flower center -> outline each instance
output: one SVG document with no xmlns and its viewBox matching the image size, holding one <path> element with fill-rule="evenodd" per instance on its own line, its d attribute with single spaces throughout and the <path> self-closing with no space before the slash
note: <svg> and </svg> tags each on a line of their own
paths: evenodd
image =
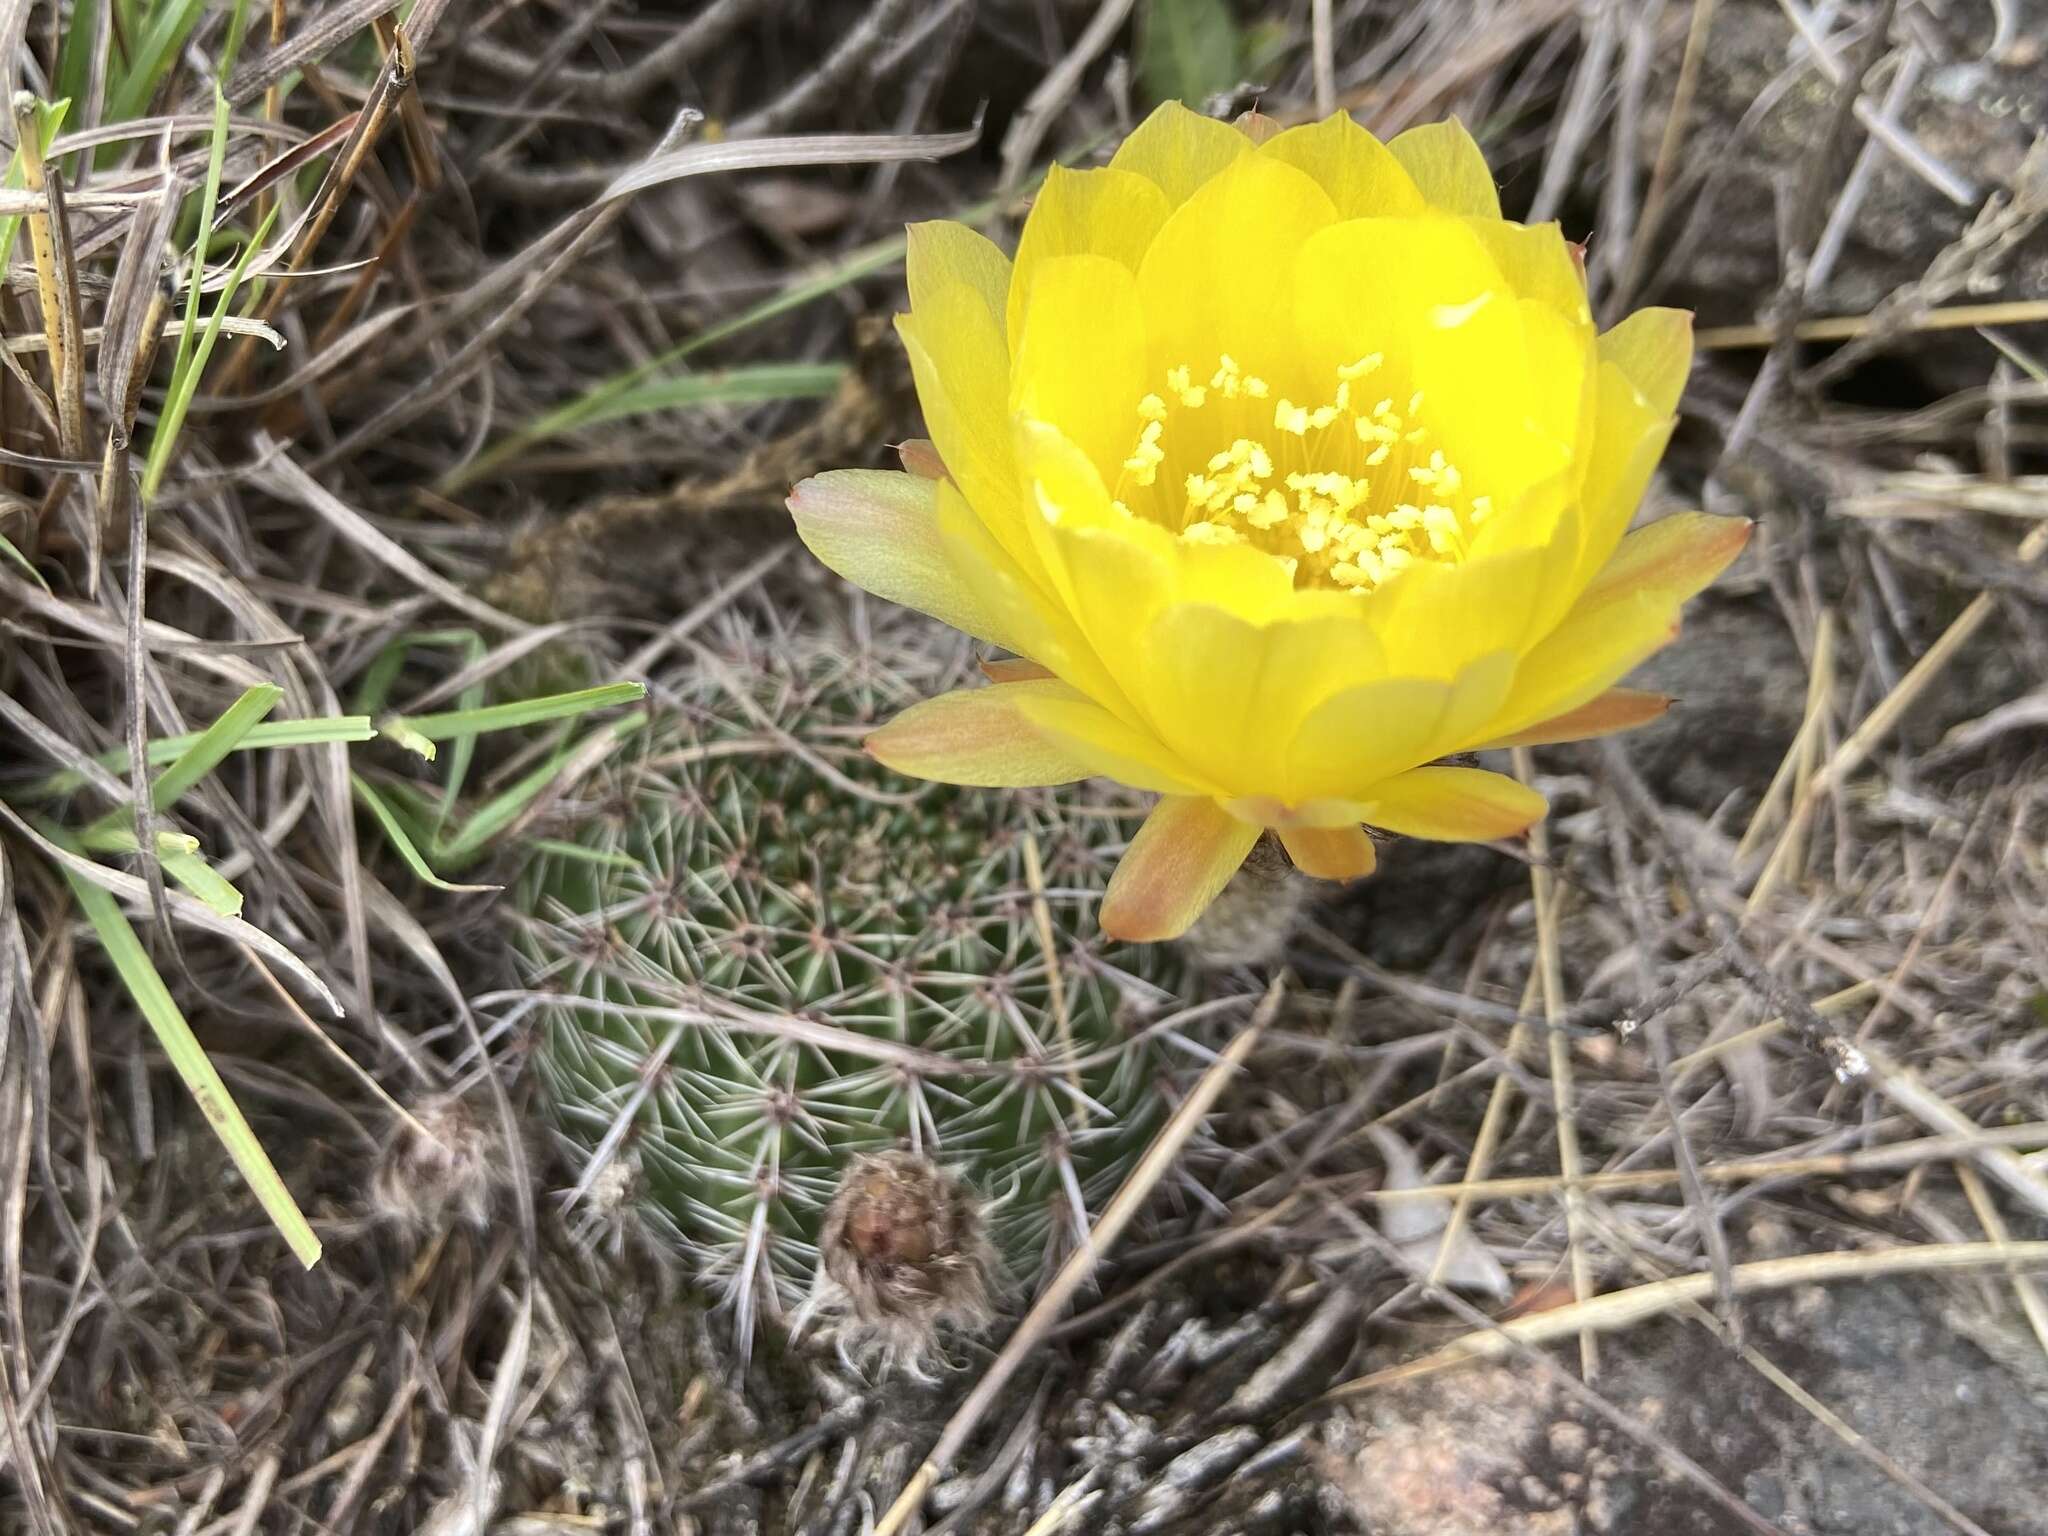
<svg viewBox="0 0 2048 1536">
<path fill-rule="evenodd" d="M 1289 563 L 1297 584 L 1369 592 L 1415 561 L 1454 563 L 1465 557 L 1472 533 L 1491 513 L 1489 497 L 1473 494 L 1420 419 L 1423 397 L 1414 393 L 1400 410 L 1392 397 L 1376 398 L 1370 380 L 1383 361 L 1376 353 L 1339 368 L 1330 400 L 1308 407 L 1274 395 L 1268 383 L 1225 354 L 1205 383 L 1184 364 L 1167 371 L 1164 393 L 1148 393 L 1136 405 L 1140 426 L 1132 452 L 1123 462 L 1114 493 L 1119 510 L 1156 521 L 1190 543 L 1251 544 Z M 1228 446 L 1204 456 L 1200 449 L 1227 438 Z"/>
</svg>

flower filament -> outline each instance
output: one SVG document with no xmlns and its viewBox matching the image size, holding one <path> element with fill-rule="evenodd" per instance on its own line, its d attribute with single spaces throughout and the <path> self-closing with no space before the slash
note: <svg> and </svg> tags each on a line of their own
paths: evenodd
<svg viewBox="0 0 2048 1536">
<path fill-rule="evenodd" d="M 1246 371 L 1226 352 L 1205 382 L 1185 364 L 1167 370 L 1164 393 L 1147 393 L 1138 403 L 1139 431 L 1116 483 L 1116 506 L 1129 515 L 1153 517 L 1189 543 L 1252 544 L 1290 563 L 1297 583 L 1368 592 L 1418 560 L 1455 563 L 1467 556 L 1471 535 L 1491 511 L 1488 497 L 1473 494 L 1420 419 L 1424 397 L 1414 392 L 1401 409 L 1391 396 L 1375 399 L 1367 382 L 1384 361 L 1375 353 L 1339 367 L 1332 397 L 1311 407 L 1275 395 L 1268 381 Z M 1179 503 L 1172 497 L 1169 457 L 1168 423 L 1183 428 L 1196 413 L 1226 418 L 1239 429 L 1226 445 L 1178 475 Z"/>
</svg>

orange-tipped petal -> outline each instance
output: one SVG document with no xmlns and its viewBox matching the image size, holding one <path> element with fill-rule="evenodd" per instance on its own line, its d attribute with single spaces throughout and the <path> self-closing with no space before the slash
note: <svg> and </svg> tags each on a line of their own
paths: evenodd
<svg viewBox="0 0 2048 1536">
<path fill-rule="evenodd" d="M 1328 829 L 1285 829 L 1278 835 L 1297 869 L 1315 878 L 1336 881 L 1351 881 L 1370 875 L 1376 867 L 1376 849 L 1371 839 L 1359 825 Z"/>
<path fill-rule="evenodd" d="M 1677 634 L 1680 605 L 1712 582 L 1745 546 L 1753 525 L 1744 519 L 1683 512 L 1628 533 L 1559 625 L 1524 658 L 1513 690 L 1496 718 L 1491 739 L 1499 741 L 1588 704 Z"/>
<path fill-rule="evenodd" d="M 1221 801 L 1225 809 L 1238 818 L 1277 832 L 1299 829 L 1327 831 L 1360 824 L 1364 818 L 1359 802 L 1335 798 L 1311 798 L 1289 804 L 1271 796 L 1235 796 Z"/>
<path fill-rule="evenodd" d="M 1482 745 L 1478 750 L 1563 743 L 1599 737 L 1631 729 L 1661 717 L 1675 700 L 1669 695 L 1615 687 L 1603 693 L 1583 705 Z"/>
<path fill-rule="evenodd" d="M 1367 822 L 1389 831 L 1427 840 L 1451 842 L 1490 841 L 1519 834 L 1544 815 L 1548 804 L 1541 795 L 1511 777 L 1487 771 L 1461 767 L 1437 766 L 1414 769 L 1379 783 L 1363 800 Z"/>
<path fill-rule="evenodd" d="M 842 470 L 816 475 L 796 485 L 787 502 L 801 540 L 821 562 L 847 580 L 884 599 L 915 608 L 979 638 L 999 644 L 1009 628 L 957 573 L 939 530 L 936 481 L 901 472 Z"/>
<path fill-rule="evenodd" d="M 1755 524 L 1749 519 L 1684 511 L 1658 520 L 1627 534 L 1583 594 L 1576 608 L 1587 611 L 1632 593 L 1650 594 L 1675 606 L 1702 591 L 1737 557 L 1748 541 Z"/>
<path fill-rule="evenodd" d="M 896 450 L 903 469 L 912 475 L 925 480 L 938 481 L 950 478 L 935 445 L 927 438 L 912 438 L 898 445 Z"/>
<path fill-rule="evenodd" d="M 1157 942 L 1183 935 L 1238 870 L 1260 834 L 1260 828 L 1230 816 L 1210 798 L 1168 797 L 1157 805 L 1133 840 L 1113 874 L 1100 910 L 1101 927 L 1112 937 L 1129 942 Z"/>
<path fill-rule="evenodd" d="M 1038 663 L 1021 657 L 983 659 L 979 664 L 980 671 L 992 683 L 1003 684 L 1051 679 L 1054 675 L 1051 671 Z"/>
<path fill-rule="evenodd" d="M 951 692 L 911 706 L 866 739 L 867 750 L 885 765 L 915 777 L 947 783 L 991 787 L 1025 787 L 1072 782 L 1090 776 L 1091 770 L 1062 739 L 1035 726 L 1017 708 L 1013 688 L 1055 688 L 1071 692 L 1058 683 L 1028 683 Z"/>
<path fill-rule="evenodd" d="M 1256 146 L 1264 143 L 1281 132 L 1284 126 L 1276 119 L 1253 108 L 1241 113 L 1232 122 L 1232 126 L 1242 133 Z"/>
</svg>

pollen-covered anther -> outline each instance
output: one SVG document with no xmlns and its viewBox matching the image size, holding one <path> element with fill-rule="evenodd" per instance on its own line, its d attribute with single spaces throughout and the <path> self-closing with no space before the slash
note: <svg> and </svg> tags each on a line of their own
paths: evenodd
<svg viewBox="0 0 2048 1536">
<path fill-rule="evenodd" d="M 1470 496 L 1462 475 L 1421 420 L 1424 394 L 1410 391 L 1405 412 L 1389 394 L 1364 407 L 1353 388 L 1383 367 L 1381 354 L 1368 354 L 1338 367 L 1331 397 L 1322 404 L 1300 404 L 1281 396 L 1271 404 L 1271 438 L 1244 435 L 1245 401 L 1268 399 L 1271 385 L 1225 352 L 1204 384 L 1186 364 L 1167 370 L 1165 394 L 1149 393 L 1138 402 L 1139 434 L 1116 487 L 1117 510 L 1163 523 L 1190 545 L 1251 544 L 1284 561 L 1296 583 L 1368 592 L 1418 560 L 1456 562 L 1469 556 L 1470 536 L 1491 508 L 1484 497 Z M 1239 425 L 1226 446 L 1204 455 L 1190 438 L 1198 428 L 1175 408 L 1191 412 L 1233 401 L 1214 422 Z M 1180 505 L 1158 491 L 1162 468 L 1175 459 L 1199 466 L 1180 473 Z"/>
</svg>

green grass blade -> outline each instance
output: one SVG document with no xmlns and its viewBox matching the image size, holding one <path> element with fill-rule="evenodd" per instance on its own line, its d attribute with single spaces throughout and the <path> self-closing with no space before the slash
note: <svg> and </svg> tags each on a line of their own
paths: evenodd
<svg viewBox="0 0 2048 1536">
<path fill-rule="evenodd" d="M 408 717 L 390 716 L 379 726 L 387 735 L 398 729 L 433 742 L 537 724 L 572 717 L 616 705 L 638 703 L 646 696 L 644 684 L 624 682 L 484 707 Z"/>
<path fill-rule="evenodd" d="M 622 740 L 646 724 L 646 713 L 636 712 L 605 725 L 579 741 L 563 746 L 501 794 L 488 801 L 473 814 L 454 837 L 441 844 L 436 850 L 440 863 L 453 868 L 478 855 L 540 795 L 571 767 L 586 746 L 604 740 Z"/>
<path fill-rule="evenodd" d="M 380 734 L 398 746 L 428 762 L 435 761 L 437 749 L 434 740 L 414 730 L 404 718 L 396 716 L 388 716 L 378 722 Z"/>
<path fill-rule="evenodd" d="M 439 489 L 450 493 L 486 475 L 538 444 L 599 419 L 616 399 L 703 350 L 897 265 L 905 257 L 906 239 L 896 235 L 851 252 L 832 265 L 777 292 L 725 321 L 713 326 L 596 385 L 577 398 L 539 416 L 443 477 Z M 976 228 L 989 223 L 1011 199 L 989 199 L 961 211 L 956 217 Z M 1032 193 L 1046 173 L 1042 167 L 1026 178 L 1016 195 Z M 1093 143 L 1076 148 L 1080 154 L 1093 147 Z"/>
<path fill-rule="evenodd" d="M 60 99 L 81 100 L 86 97 L 91 81 L 94 48 L 101 26 L 101 0 L 75 0 L 60 48 L 58 69 L 53 86 L 53 94 Z"/>
<path fill-rule="evenodd" d="M 4 535 L 0 535 L 0 554 L 15 564 L 47 594 L 51 591 L 47 582 L 31 561 Z"/>
<path fill-rule="evenodd" d="M 327 718 L 262 722 L 250 728 L 237 744 L 235 750 L 255 750 L 371 741 L 377 737 L 376 727 L 367 716 L 353 715 Z M 8 798 L 24 803 L 36 803 L 74 792 L 85 782 L 81 774 L 67 768 L 33 782 Z M 147 745 L 146 754 L 150 766 L 163 766 L 175 761 L 200 741 L 204 732 L 154 739 Z M 131 762 L 127 750 L 116 748 L 97 755 L 95 761 L 117 774 L 126 774 Z"/>
<path fill-rule="evenodd" d="M 175 63 L 186 40 L 206 9 L 206 0 L 168 0 L 149 9 L 139 37 L 134 38 L 130 67 L 109 94 L 105 121 L 120 122 L 143 116 L 159 85 Z"/>
<path fill-rule="evenodd" d="M 1148 96 L 1154 101 L 1179 100 L 1199 109 L 1211 97 L 1232 88 L 1240 78 L 1244 48 L 1228 0 L 1148 0 L 1141 14 L 1137 72 Z"/>
<path fill-rule="evenodd" d="M 284 693 L 277 685 L 265 683 L 250 687 L 181 753 L 151 785 L 152 805 L 157 810 L 168 809 L 242 744 Z"/>
<path fill-rule="evenodd" d="M 132 854 L 140 847 L 133 828 L 123 820 L 100 825 L 70 834 L 78 847 L 87 851 Z M 199 847 L 198 840 L 190 835 L 173 831 L 160 831 L 155 835 L 159 856 L 184 852 L 196 852 Z"/>
<path fill-rule="evenodd" d="M 369 810 L 394 849 L 420 880 L 436 888 L 451 893 L 469 893 L 495 891 L 503 887 L 486 884 L 462 884 L 446 881 L 436 874 L 395 812 L 368 782 L 359 775 L 351 774 L 351 783 L 357 800 Z"/>
<path fill-rule="evenodd" d="M 229 104 L 216 85 L 213 124 L 207 175 L 202 189 L 200 212 L 196 229 L 184 311 L 184 324 L 176 344 L 171 375 L 174 381 L 183 375 L 198 335 L 197 315 L 202 291 L 206 260 L 214 226 L 227 137 Z"/>
<path fill-rule="evenodd" d="M 167 393 L 164 409 L 151 441 L 143 487 L 145 502 L 154 500 L 199 381 L 247 271 L 277 217 L 279 205 L 273 204 L 240 254 L 198 344 L 185 361 L 183 372 L 173 374 Z"/>
<path fill-rule="evenodd" d="M 167 852 L 159 849 L 159 862 L 164 872 L 185 890 L 224 917 L 238 918 L 243 914 L 244 898 L 240 890 L 223 876 L 197 851 L 174 850 Z"/>
<path fill-rule="evenodd" d="M 541 838 L 532 840 L 527 846 L 531 852 L 563 860 L 616 869 L 631 870 L 641 867 L 640 861 L 625 853 L 616 851 L 608 852 L 554 839 Z"/>
<path fill-rule="evenodd" d="M 601 402 L 584 415 L 579 425 L 596 425 L 630 416 L 716 405 L 818 398 L 830 395 L 849 371 L 844 363 L 818 364 L 766 364 L 643 380 Z"/>
<path fill-rule="evenodd" d="M 611 404 L 646 381 L 711 346 L 889 268 L 902 261 L 906 242 L 900 235 L 854 251 L 819 274 L 780 291 L 729 320 L 712 327 L 595 386 L 581 396 L 534 419 L 448 476 L 443 488 L 451 491 L 484 475 L 539 443 L 600 419 Z"/>
<path fill-rule="evenodd" d="M 169 809 L 237 748 L 283 694 L 282 688 L 268 683 L 253 685 L 171 762 L 151 786 L 151 805 L 158 811 Z M 131 812 L 124 808 L 112 811 L 88 828 L 87 838 L 105 825 L 132 821 Z"/>
<path fill-rule="evenodd" d="M 310 1270 L 321 1258 L 321 1245 L 176 1004 L 131 924 L 112 896 L 67 870 L 63 874 L 108 958 L 176 1070 L 253 1193 L 300 1262 Z"/>
<path fill-rule="evenodd" d="M 230 80 L 247 32 L 249 0 L 236 0 L 230 18 L 227 39 L 216 67 L 217 91 Z"/>
</svg>

